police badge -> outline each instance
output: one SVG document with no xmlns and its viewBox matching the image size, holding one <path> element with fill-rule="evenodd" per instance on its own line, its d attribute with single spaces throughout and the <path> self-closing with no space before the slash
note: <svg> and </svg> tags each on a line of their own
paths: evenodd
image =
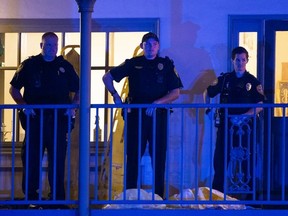
<svg viewBox="0 0 288 216">
<path fill-rule="evenodd" d="M 65 69 L 62 67 L 60 67 L 59 70 L 61 73 L 65 73 Z"/>
<path fill-rule="evenodd" d="M 251 90 L 252 84 L 251 83 L 247 83 L 246 86 L 246 90 L 249 91 Z"/>
</svg>

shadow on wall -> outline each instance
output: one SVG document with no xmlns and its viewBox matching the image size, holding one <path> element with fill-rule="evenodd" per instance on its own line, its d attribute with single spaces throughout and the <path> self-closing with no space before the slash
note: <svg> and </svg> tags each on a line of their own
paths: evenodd
<svg viewBox="0 0 288 216">
<path fill-rule="evenodd" d="M 208 52 L 204 49 L 195 47 L 195 43 L 197 39 L 197 34 L 200 29 L 199 25 L 190 21 L 183 22 L 183 13 L 179 13 L 179 11 L 183 11 L 183 2 L 178 0 L 171 0 L 171 44 L 170 48 L 163 50 L 161 54 L 165 57 L 165 55 L 173 59 L 176 68 L 182 80 L 184 88 L 181 91 L 181 95 L 176 103 L 204 103 L 204 93 L 207 87 L 214 81 L 216 77 L 211 59 Z M 170 130 L 171 134 L 169 150 L 169 155 L 176 160 L 180 157 L 179 146 L 179 141 L 183 139 L 184 149 L 185 154 L 183 155 L 185 163 L 184 168 L 183 177 L 179 176 L 179 168 L 177 165 L 179 161 L 169 161 L 170 168 L 169 173 L 170 179 L 169 186 L 179 190 L 179 181 L 183 178 L 184 187 L 188 188 L 209 185 L 210 171 L 210 164 L 208 164 L 209 158 L 206 159 L 205 152 L 209 146 L 206 146 L 204 137 L 206 137 L 204 120 L 206 117 L 204 113 L 204 109 L 199 110 L 198 122 L 196 122 L 195 114 L 195 109 L 185 111 L 184 116 L 185 134 L 182 138 L 179 132 L 179 125 L 173 124 Z M 176 110 L 171 116 L 172 122 L 181 122 L 181 113 Z M 194 132 L 196 123 L 198 126 L 198 137 Z M 195 175 L 198 174 L 198 185 L 195 185 Z M 198 158 L 197 162 L 194 158 Z"/>
<path fill-rule="evenodd" d="M 208 70 L 208 69 L 198 73 L 196 77 L 193 78 L 192 82 L 188 88 L 189 89 L 184 89 L 180 91 L 181 95 L 186 95 L 185 98 L 186 100 L 182 102 L 184 103 L 204 103 L 204 99 L 202 102 L 203 97 L 201 98 L 200 98 L 204 93 L 208 86 L 217 78 L 214 71 L 212 70 Z M 204 110 L 202 109 L 198 111 L 200 112 L 199 124 L 203 124 L 204 122 Z M 189 116 L 191 117 L 195 117 L 195 109 L 190 109 L 189 112 Z M 196 97 L 196 101 L 198 98 L 199 102 L 195 101 L 194 97 Z"/>
<path fill-rule="evenodd" d="M 173 59 L 178 72 L 181 77 L 184 86 L 181 97 L 180 99 L 182 103 L 204 103 L 203 94 L 205 90 L 212 82 L 216 76 L 212 67 L 212 62 L 208 52 L 201 48 L 196 48 L 194 45 L 197 38 L 197 33 L 200 28 L 197 24 L 190 22 L 183 23 L 172 23 L 173 29 L 171 36 L 171 46 L 169 49 L 163 50 L 163 55 L 166 55 Z"/>
</svg>

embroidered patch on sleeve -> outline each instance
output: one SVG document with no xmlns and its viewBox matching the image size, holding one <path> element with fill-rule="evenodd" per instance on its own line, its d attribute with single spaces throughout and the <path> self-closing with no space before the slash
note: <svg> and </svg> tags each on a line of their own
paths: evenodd
<svg viewBox="0 0 288 216">
<path fill-rule="evenodd" d="M 249 91 L 251 90 L 252 84 L 251 83 L 247 83 L 246 86 L 246 90 Z"/>
<path fill-rule="evenodd" d="M 264 95 L 263 89 L 261 84 L 256 87 L 258 92 L 263 95 Z"/>
<path fill-rule="evenodd" d="M 176 69 L 174 67 L 174 72 L 177 77 L 179 78 L 179 75 Z"/>
</svg>

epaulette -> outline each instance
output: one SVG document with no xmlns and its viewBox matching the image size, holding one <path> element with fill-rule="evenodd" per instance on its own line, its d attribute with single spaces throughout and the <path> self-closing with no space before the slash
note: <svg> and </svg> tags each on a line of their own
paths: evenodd
<svg viewBox="0 0 288 216">
<path fill-rule="evenodd" d="M 34 55 L 30 56 L 25 60 L 28 61 L 32 61 L 33 62 L 35 61 L 38 62 L 36 61 L 42 59 L 41 54 L 37 54 L 39 55 Z"/>
<path fill-rule="evenodd" d="M 29 62 L 34 62 L 37 58 L 39 55 L 35 55 L 37 56 L 33 55 L 31 56 L 30 56 L 21 63 L 24 64 L 25 64 Z"/>
<path fill-rule="evenodd" d="M 41 55 L 35 55 L 37 56 L 33 55 L 31 56 L 29 56 L 28 59 L 33 60 L 41 57 Z M 59 56 L 57 56 L 56 59 L 57 61 L 61 62 L 65 60 L 63 56 L 61 55 Z"/>
<path fill-rule="evenodd" d="M 33 60 L 38 56 L 34 56 L 33 54 L 33 56 L 29 56 L 26 60 Z"/>
<path fill-rule="evenodd" d="M 224 72 L 220 73 L 220 76 L 224 76 L 223 77 L 227 76 L 231 74 L 231 72 Z"/>
<path fill-rule="evenodd" d="M 174 61 L 167 56 L 165 56 L 165 60 L 168 61 L 170 61 L 173 65 L 174 63 Z"/>
<path fill-rule="evenodd" d="M 65 60 L 63 56 L 61 55 L 56 57 L 57 61 L 60 61 L 58 62 L 63 61 Z"/>
</svg>

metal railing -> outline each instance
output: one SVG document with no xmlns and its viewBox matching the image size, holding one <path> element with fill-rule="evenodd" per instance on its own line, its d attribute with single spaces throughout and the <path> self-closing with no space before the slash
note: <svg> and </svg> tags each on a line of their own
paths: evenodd
<svg viewBox="0 0 288 216">
<path fill-rule="evenodd" d="M 203 104 L 127 105 L 92 104 L 90 111 L 94 110 L 98 116 L 101 109 L 106 111 L 105 124 L 102 130 L 103 140 L 90 141 L 90 176 L 78 176 L 78 164 L 81 159 L 81 142 L 78 138 L 77 119 L 75 127 L 72 132 L 67 134 L 67 145 L 65 179 L 65 199 L 56 199 L 56 190 L 57 186 L 54 180 L 51 186 L 53 193 L 49 197 L 50 189 L 48 180 L 47 153 L 38 152 L 42 163 L 39 169 L 38 197 L 31 201 L 28 196 L 23 194 L 29 190 L 27 182 L 22 190 L 21 180 L 24 169 L 21 160 L 21 151 L 22 145 L 16 136 L 19 131 L 18 110 L 24 108 L 32 108 L 39 110 L 40 118 L 39 122 L 40 134 L 39 144 L 44 148 L 46 143 L 43 139 L 46 110 L 50 110 L 56 123 L 61 109 L 77 107 L 72 105 L 39 105 L 31 106 L 9 105 L 0 105 L 1 114 L 0 121 L 9 116 L 13 121 L 11 132 L 11 142 L 0 138 L 0 211 L 8 215 L 13 215 L 28 211 L 31 216 L 36 212 L 26 209 L 31 205 L 43 208 L 42 215 L 48 215 L 53 211 L 58 212 L 61 208 L 61 215 L 77 215 L 79 206 L 78 191 L 82 190 L 77 178 L 89 178 L 90 188 L 86 193 L 90 201 L 90 207 L 87 211 L 87 215 L 123 215 L 127 214 L 144 215 L 151 214 L 151 210 L 167 215 L 175 215 L 175 210 L 187 214 L 194 214 L 190 210 L 207 209 L 211 210 L 228 209 L 241 209 L 241 215 L 249 214 L 252 208 L 254 215 L 266 209 L 274 210 L 285 209 L 288 203 L 287 192 L 288 177 L 286 175 L 286 165 L 287 119 L 285 115 L 288 104 L 249 104 L 245 105 L 235 104 L 220 105 L 216 104 L 207 105 Z M 140 115 L 144 113 L 146 108 L 165 111 L 167 122 L 167 149 L 164 188 L 165 194 L 161 197 L 156 195 L 155 177 L 157 173 L 153 169 L 157 160 L 157 154 L 148 155 L 146 148 L 145 153 L 138 151 L 138 175 L 137 186 L 133 189 L 126 188 L 127 157 L 127 128 L 115 120 L 115 115 L 122 115 L 125 123 L 131 110 Z M 227 115 L 221 120 L 225 122 L 225 137 L 223 157 L 225 162 L 223 169 L 226 177 L 223 182 L 224 191 L 215 191 L 212 186 L 214 172 L 213 163 L 217 129 L 214 123 L 214 111 L 222 107 Z M 241 117 L 234 115 L 228 115 L 228 109 L 238 107 L 262 107 L 263 111 L 258 115 Z M 157 122 L 156 114 L 151 116 L 154 134 Z M 237 146 L 233 145 L 233 137 L 236 132 L 239 139 Z M 139 118 L 138 133 L 144 133 L 141 129 L 143 119 Z M 156 144 L 155 137 L 152 137 L 152 152 L 155 152 Z M 245 141 L 241 138 L 244 133 L 254 138 Z M 96 122 L 95 137 L 99 137 L 99 123 Z M 70 132 L 71 121 L 68 117 L 67 127 Z M 54 134 L 61 129 L 55 124 Z M 213 109 L 211 113 L 205 114 L 207 108 Z M 57 146 L 57 139 L 54 139 L 54 147 Z M 30 130 L 28 120 L 26 132 Z M 57 170 L 57 164 L 54 163 L 54 171 Z M 26 166 L 26 173 L 32 172 Z M 140 141 L 134 145 L 140 145 Z"/>
</svg>

